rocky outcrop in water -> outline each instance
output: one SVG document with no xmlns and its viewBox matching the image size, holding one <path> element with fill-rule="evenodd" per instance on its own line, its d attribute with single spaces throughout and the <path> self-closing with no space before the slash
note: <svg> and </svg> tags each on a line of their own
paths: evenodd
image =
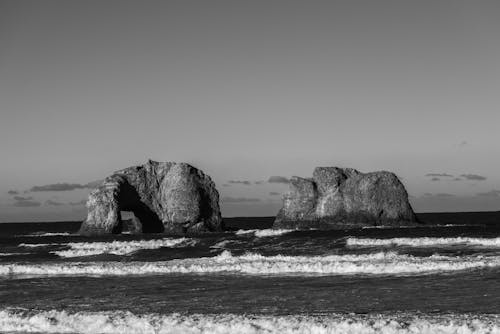
<svg viewBox="0 0 500 334">
<path fill-rule="evenodd" d="M 128 229 L 134 232 L 153 233 L 163 232 L 177 234 L 217 231 L 222 230 L 222 221 L 219 206 L 219 194 L 212 180 L 200 170 L 186 163 L 157 162 L 149 160 L 146 164 L 127 168 L 116 172 L 104 180 L 101 186 L 90 193 L 87 203 L 88 214 L 87 219 L 81 224 L 80 233 L 88 235 L 118 233 L 122 231 L 124 224 L 121 217 L 121 211 L 131 211 L 134 215 L 128 222 Z"/>
<path fill-rule="evenodd" d="M 273 225 L 274 228 L 339 228 L 363 226 L 390 225 L 398 226 L 403 225 L 412 225 L 417 223 L 417 219 L 408 200 L 408 195 L 403 185 L 394 173 L 383 171 L 379 172 L 363 173 L 351 168 L 325 167 L 319 167 L 314 170 L 313 178 L 292 177 L 290 181 L 290 191 L 283 196 L 283 207 L 279 212 Z"/>
</svg>

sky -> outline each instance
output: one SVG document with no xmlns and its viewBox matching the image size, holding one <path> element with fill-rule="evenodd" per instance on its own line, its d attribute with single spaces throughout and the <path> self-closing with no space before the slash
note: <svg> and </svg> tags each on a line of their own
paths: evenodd
<svg viewBox="0 0 500 334">
<path fill-rule="evenodd" d="M 500 1 L 371 0 L 327 1 L 235 1 L 132 1 L 0 0 L 0 222 L 82 219 L 86 211 L 83 203 L 93 183 L 121 168 L 153 161 L 187 161 L 212 176 L 220 193 L 223 216 L 273 216 L 280 208 L 282 195 L 288 188 L 286 182 L 268 182 L 296 176 L 309 177 L 316 166 L 352 167 L 364 172 L 386 169 L 395 172 L 406 186 L 415 212 L 500 210 Z"/>
</svg>

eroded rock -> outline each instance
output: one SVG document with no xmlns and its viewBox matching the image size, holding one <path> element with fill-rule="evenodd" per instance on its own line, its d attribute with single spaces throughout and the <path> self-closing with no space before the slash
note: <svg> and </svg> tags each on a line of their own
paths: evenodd
<svg viewBox="0 0 500 334">
<path fill-rule="evenodd" d="M 363 173 L 351 168 L 325 167 L 319 167 L 314 170 L 313 177 L 308 179 L 293 176 L 290 180 L 290 191 L 283 196 L 283 206 L 276 218 L 273 228 L 339 228 L 363 226 L 390 225 L 398 226 L 405 225 L 412 225 L 417 223 L 417 218 L 408 200 L 408 195 L 403 185 L 394 173 L 383 171 L 379 172 Z"/>
<path fill-rule="evenodd" d="M 119 233 L 124 229 L 120 211 L 130 211 L 134 214 L 133 223 L 135 232 L 154 233 L 164 232 L 177 234 L 194 233 L 222 230 L 222 221 L 219 206 L 219 194 L 212 180 L 200 170 L 186 163 L 158 162 L 149 160 L 146 164 L 127 168 L 116 172 L 104 180 L 101 186 L 90 193 L 87 203 L 88 215 L 80 229 L 81 234 L 100 234 Z"/>
</svg>

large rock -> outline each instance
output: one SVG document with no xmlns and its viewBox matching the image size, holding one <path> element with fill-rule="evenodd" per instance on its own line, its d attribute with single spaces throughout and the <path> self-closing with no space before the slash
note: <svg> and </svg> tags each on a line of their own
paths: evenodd
<svg viewBox="0 0 500 334">
<path fill-rule="evenodd" d="M 290 191 L 283 196 L 283 206 L 277 216 L 273 228 L 337 228 L 384 225 L 412 225 L 417 223 L 417 219 L 408 200 L 408 195 L 403 185 L 395 174 L 386 171 L 367 173 L 361 173 L 355 169 L 331 167 L 319 167 L 314 170 L 312 179 L 292 177 L 290 181 Z"/>
<path fill-rule="evenodd" d="M 161 232 L 180 234 L 192 232 L 196 233 L 222 230 L 222 221 L 219 206 L 219 195 L 212 180 L 200 170 L 186 163 L 157 162 L 149 160 L 145 165 L 131 167 L 118 171 L 105 179 L 101 186 L 90 193 L 87 203 L 88 215 L 80 229 L 81 234 L 99 234 L 120 233 L 124 226 L 121 216 L 121 211 L 130 211 L 135 215 L 131 220 L 134 232 L 156 233 Z"/>
</svg>

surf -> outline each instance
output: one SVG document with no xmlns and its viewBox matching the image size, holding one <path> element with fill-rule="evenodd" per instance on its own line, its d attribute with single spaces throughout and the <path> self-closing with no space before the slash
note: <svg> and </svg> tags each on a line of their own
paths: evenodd
<svg viewBox="0 0 500 334">
<path fill-rule="evenodd" d="M 359 333 L 370 334 L 374 333 L 401 334 L 424 333 L 461 334 L 491 334 L 500 333 L 500 319 L 496 316 L 488 315 L 450 314 L 441 316 L 401 314 L 346 315 L 341 314 L 319 315 L 297 315 L 275 316 L 270 315 L 202 314 L 135 314 L 129 311 L 79 312 L 74 313 L 66 311 L 51 310 L 47 311 L 37 311 L 13 309 L 2 309 L 0 313 L 0 327 L 4 331 L 15 333 L 94 333 L 112 334 L 119 333 L 142 334 L 159 333 L 166 334 L 181 333 L 204 334 L 237 334 L 280 333 L 348 334 Z"/>
<path fill-rule="evenodd" d="M 146 262 L 133 261 L 127 262 L 110 261 L 95 262 L 20 263 L 0 264 L 0 275 L 5 276 L 28 275 L 40 276 L 50 275 L 96 275 L 100 276 L 117 275 L 149 275 L 177 273 L 182 274 L 284 275 L 412 275 L 492 268 L 500 266 L 500 256 L 456 256 L 434 255 L 426 257 L 421 257 L 393 252 L 381 252 L 365 254 L 355 254 L 312 256 L 287 256 L 283 255 L 267 256 L 256 253 L 248 253 L 241 255 L 235 255 L 226 250 L 216 256 L 212 257 L 177 259 L 168 261 Z"/>
<path fill-rule="evenodd" d="M 480 246 L 496 248 L 500 248 L 500 237 L 494 238 L 484 238 L 462 237 L 427 237 L 405 238 L 387 238 L 387 239 L 359 238 L 351 237 L 346 239 L 346 245 L 350 247 L 361 246 L 369 247 L 376 246 L 400 246 L 423 247 L 433 247 L 457 245 L 474 246 Z"/>
</svg>

